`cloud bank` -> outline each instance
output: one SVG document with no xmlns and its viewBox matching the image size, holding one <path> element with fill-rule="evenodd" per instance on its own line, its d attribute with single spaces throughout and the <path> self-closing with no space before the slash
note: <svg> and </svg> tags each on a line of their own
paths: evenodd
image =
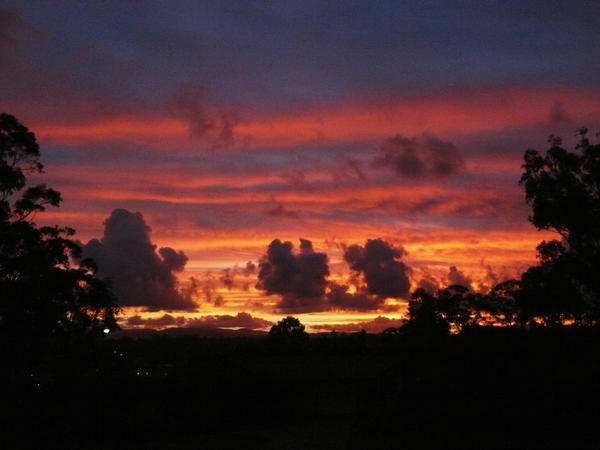
<svg viewBox="0 0 600 450">
<path fill-rule="evenodd" d="M 235 315 L 209 315 L 196 318 L 189 318 L 182 316 L 175 316 L 167 314 L 157 318 L 144 318 L 139 315 L 135 315 L 128 318 L 126 322 L 126 327 L 143 327 L 162 328 L 174 326 L 178 327 L 195 328 L 236 328 L 259 329 L 267 328 L 273 325 L 274 323 L 258 317 L 254 317 L 250 314 L 245 312 L 240 312 Z"/>
</svg>

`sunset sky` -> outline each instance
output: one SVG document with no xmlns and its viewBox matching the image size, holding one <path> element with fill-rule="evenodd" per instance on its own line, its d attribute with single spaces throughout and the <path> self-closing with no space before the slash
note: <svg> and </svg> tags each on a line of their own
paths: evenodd
<svg viewBox="0 0 600 450">
<path fill-rule="evenodd" d="M 375 331 L 400 322 L 410 291 L 419 286 L 429 289 L 460 283 L 483 292 L 499 281 L 516 277 L 535 261 L 535 246 L 549 234 L 539 232 L 526 220 L 529 213 L 519 181 L 523 153 L 528 147 L 546 151 L 548 134 L 560 135 L 571 149 L 578 126 L 600 131 L 600 2 L 591 1 L 419 2 L 295 2 L 14 1 L 0 1 L 0 111 L 12 114 L 37 134 L 46 173 L 36 179 L 62 192 L 63 206 L 36 216 L 36 223 L 71 225 L 86 254 L 98 260 L 101 275 L 111 277 L 124 305 L 122 326 L 211 326 L 263 328 L 291 313 L 313 330 L 366 328 Z"/>
</svg>

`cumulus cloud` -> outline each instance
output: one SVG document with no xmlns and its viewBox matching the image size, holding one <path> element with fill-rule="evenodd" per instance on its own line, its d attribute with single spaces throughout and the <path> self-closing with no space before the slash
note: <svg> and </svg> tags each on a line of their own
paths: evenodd
<svg viewBox="0 0 600 450">
<path fill-rule="evenodd" d="M 445 177 L 456 173 L 464 167 L 464 160 L 458 148 L 451 142 L 441 140 L 430 134 L 425 133 L 421 135 L 410 138 L 399 134 L 386 140 L 379 148 L 379 154 L 373 163 L 375 167 L 385 167 L 392 168 L 398 176 L 414 179 L 420 179 L 436 177 Z"/>
<path fill-rule="evenodd" d="M 449 285 L 460 285 L 466 287 L 472 291 L 472 280 L 462 272 L 463 271 L 458 270 L 456 266 L 452 266 L 449 268 L 449 272 L 447 276 Z"/>
<path fill-rule="evenodd" d="M 104 223 L 105 228 L 102 238 L 90 240 L 83 248 L 83 255 L 94 259 L 98 265 L 99 277 L 110 278 L 113 282 L 115 292 L 121 306 L 141 306 L 149 310 L 194 310 L 196 306 L 190 298 L 181 294 L 178 289 L 175 273 L 183 270 L 188 259 L 183 252 L 166 247 L 161 248 L 157 251 L 150 238 L 151 229 L 146 223 L 141 213 L 133 213 L 124 209 L 115 209 Z"/>
<path fill-rule="evenodd" d="M 314 251 L 311 241 L 300 238 L 300 249 L 295 253 L 292 242 L 282 242 L 277 239 L 270 243 L 267 252 L 260 261 L 257 288 L 265 291 L 267 295 L 277 294 L 282 297 L 276 306 L 276 310 L 288 313 L 301 313 L 336 310 L 368 311 L 397 309 L 385 304 L 386 297 L 407 297 L 409 286 L 407 275 L 410 269 L 398 260 L 403 254 L 403 250 L 392 246 L 380 240 L 368 241 L 366 247 L 354 246 L 346 247 L 346 252 L 353 263 L 352 267 L 355 272 L 352 283 L 360 287 L 354 292 L 350 292 L 350 286 L 326 280 L 329 275 L 328 258 L 326 254 Z M 361 274 L 364 274 L 365 282 L 362 282 Z"/>
<path fill-rule="evenodd" d="M 396 247 L 379 238 L 377 239 L 368 239 L 364 247 L 356 244 L 349 246 L 344 253 L 344 260 L 350 265 L 350 269 L 364 278 L 367 293 L 384 297 L 407 298 L 410 288 L 409 276 L 411 269 L 400 260 L 405 254 L 403 247 Z"/>
<path fill-rule="evenodd" d="M 181 251 L 178 252 L 168 247 L 164 247 L 159 249 L 159 255 L 162 257 L 164 265 L 167 269 L 171 271 L 182 272 L 188 260 L 187 256 Z"/>
<path fill-rule="evenodd" d="M 131 327 L 140 327 L 161 328 L 173 326 L 191 328 L 235 328 L 262 329 L 272 326 L 274 323 L 258 317 L 254 317 L 250 314 L 245 312 L 240 312 L 235 315 L 209 315 L 196 318 L 187 318 L 184 316 L 174 316 L 167 314 L 157 318 L 144 318 L 139 315 L 135 315 L 128 318 L 126 322 L 126 326 Z"/>
<path fill-rule="evenodd" d="M 370 333 L 378 333 L 388 328 L 396 328 L 400 327 L 405 323 L 404 319 L 391 319 L 383 316 L 379 316 L 374 319 L 345 324 L 326 324 L 312 325 L 311 328 L 318 331 L 327 331 L 348 332 L 356 332 L 362 330 L 364 330 Z"/>
<path fill-rule="evenodd" d="M 327 283 L 326 277 L 329 275 L 328 258 L 325 253 L 315 252 L 309 240 L 301 239 L 299 252 L 293 253 L 293 245 L 290 241 L 282 242 L 277 238 L 269 244 L 266 255 L 260 260 L 258 278 L 257 289 L 265 290 L 267 295 L 278 294 L 283 295 L 279 307 L 282 311 L 299 312 L 306 310 L 318 310 L 321 306 Z"/>
</svg>

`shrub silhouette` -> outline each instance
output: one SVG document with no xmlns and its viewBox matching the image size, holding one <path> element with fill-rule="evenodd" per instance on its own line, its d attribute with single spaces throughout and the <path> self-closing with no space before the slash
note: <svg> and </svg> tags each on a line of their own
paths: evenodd
<svg viewBox="0 0 600 450">
<path fill-rule="evenodd" d="M 269 332 L 269 337 L 274 338 L 301 339 L 303 339 L 308 336 L 305 331 L 305 327 L 298 319 L 291 316 L 289 316 L 277 322 L 277 324 L 272 326 L 271 330 Z"/>
</svg>

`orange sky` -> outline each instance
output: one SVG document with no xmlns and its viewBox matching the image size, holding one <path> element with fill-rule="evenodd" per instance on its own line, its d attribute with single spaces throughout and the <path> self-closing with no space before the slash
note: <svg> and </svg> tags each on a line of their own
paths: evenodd
<svg viewBox="0 0 600 450">
<path fill-rule="evenodd" d="M 487 289 L 492 282 L 516 276 L 535 261 L 535 246 L 546 236 L 527 223 L 527 209 L 518 182 L 521 156 L 525 147 L 542 143 L 523 140 L 521 147 L 498 153 L 503 134 L 541 137 L 553 125 L 546 117 L 556 104 L 576 117 L 600 117 L 600 94 L 593 92 L 514 88 L 472 91 L 461 96 L 431 96 L 383 101 L 353 101 L 278 114 L 241 112 L 232 130 L 234 138 L 225 148 L 209 148 L 215 134 L 191 135 L 189 119 L 141 113 L 137 116 L 100 118 L 79 124 L 33 123 L 43 148 L 50 147 L 53 154 L 46 169 L 52 185 L 60 189 L 65 200 L 62 208 L 39 216 L 44 223 L 67 223 L 78 229 L 78 237 L 83 243 L 102 234 L 102 223 L 115 207 L 141 212 L 152 229 L 152 241 L 158 246 L 183 250 L 189 259 L 184 272 L 177 274 L 183 290 L 192 276 L 202 281 L 210 292 L 225 299 L 219 307 L 205 301 L 202 291 L 194 296 L 199 310 L 185 313 L 189 318 L 204 314 L 233 314 L 242 311 L 273 321 L 282 314 L 276 310 L 277 295 L 269 296 L 255 288 L 256 274 L 249 277 L 244 288 L 223 286 L 218 280 L 224 269 L 244 266 L 249 260 L 258 263 L 271 239 L 289 240 L 297 246 L 300 237 L 312 240 L 315 250 L 328 253 L 331 279 L 351 283 L 342 250 L 344 245 L 363 244 L 368 238 L 381 238 L 408 251 L 403 261 L 411 267 L 411 285 L 416 288 L 420 277 L 432 277 L 442 286 L 448 283 L 449 267 L 454 266 L 473 282 L 473 289 Z M 460 171 L 444 178 L 406 179 L 373 165 L 381 144 L 393 135 L 417 136 L 434 131 L 434 136 L 458 147 L 465 161 Z M 340 311 L 309 314 L 302 318 L 307 324 L 355 322 L 361 318 L 367 321 L 381 314 L 394 318 L 402 316 L 406 299 L 389 299 L 387 303 L 400 305 L 398 311 Z M 163 312 L 146 313 L 140 309 L 131 309 L 154 318 Z"/>
</svg>

